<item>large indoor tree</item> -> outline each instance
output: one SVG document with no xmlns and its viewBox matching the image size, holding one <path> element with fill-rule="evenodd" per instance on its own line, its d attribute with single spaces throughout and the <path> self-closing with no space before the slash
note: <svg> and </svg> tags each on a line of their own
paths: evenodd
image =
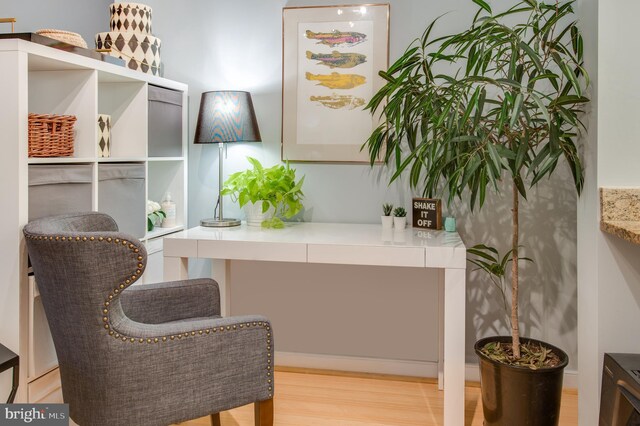
<svg viewBox="0 0 640 426">
<path fill-rule="evenodd" d="M 432 36 L 437 20 L 432 22 L 425 31 L 388 70 L 379 73 L 387 82 L 374 96 L 368 106 L 373 115 L 381 111 L 383 124 L 376 128 L 363 147 L 368 150 L 372 164 L 381 159 L 394 170 L 391 181 L 406 173 L 412 187 L 429 197 L 445 196 L 450 203 L 457 197 L 468 202 L 472 210 L 484 205 L 488 189 L 500 192 L 508 187 L 506 180 L 511 182 L 512 217 L 511 248 L 505 258 L 493 248 L 482 244 L 473 249 L 474 263 L 495 277 L 503 278 L 510 262 L 511 272 L 511 326 L 513 359 L 520 359 L 520 337 L 518 313 L 519 262 L 520 258 L 519 207 L 530 188 L 553 173 L 563 158 L 569 165 L 578 194 L 583 186 L 583 169 L 576 143 L 581 125 L 580 116 L 589 100 L 584 94 L 589 82 L 583 66 L 583 41 L 573 14 L 574 1 L 545 3 L 534 0 L 525 0 L 497 13 L 484 0 L 473 0 L 479 7 L 468 30 L 453 35 L 438 37 Z"/>
</svg>

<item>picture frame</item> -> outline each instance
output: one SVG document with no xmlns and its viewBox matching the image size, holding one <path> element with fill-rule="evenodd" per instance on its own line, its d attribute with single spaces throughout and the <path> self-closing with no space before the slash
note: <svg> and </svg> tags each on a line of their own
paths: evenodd
<svg viewBox="0 0 640 426">
<path fill-rule="evenodd" d="M 380 123 L 380 116 L 374 117 L 365 107 L 374 95 L 385 83 L 377 73 L 388 68 L 390 5 L 386 4 L 362 4 L 360 5 L 292 7 L 283 7 L 283 69 L 282 92 L 282 134 L 281 155 L 283 161 L 330 163 L 369 163 L 369 153 L 361 148 L 373 131 Z"/>
</svg>

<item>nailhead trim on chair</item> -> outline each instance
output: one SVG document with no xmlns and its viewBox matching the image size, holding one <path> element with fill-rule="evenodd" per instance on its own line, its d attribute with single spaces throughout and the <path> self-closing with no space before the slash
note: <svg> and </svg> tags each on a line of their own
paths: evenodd
<svg viewBox="0 0 640 426">
<path fill-rule="evenodd" d="M 131 344 L 137 341 L 142 344 L 146 341 L 149 344 L 161 342 L 166 342 L 169 340 L 175 340 L 176 335 L 163 336 L 148 338 L 124 336 L 111 330 L 110 324 L 109 311 L 110 301 L 123 290 L 138 280 L 142 273 L 142 267 L 144 269 L 143 256 L 137 255 L 137 267 L 136 271 L 132 273 L 130 279 L 127 279 L 110 293 L 104 303 L 104 309 L 102 310 L 104 326 L 109 335 L 124 342 L 128 340 Z M 84 242 L 103 242 L 119 244 L 126 246 L 135 253 L 139 253 L 139 248 L 135 245 L 125 240 L 115 239 L 108 237 L 86 237 L 44 236 L 26 235 L 26 238 L 34 240 L 67 241 L 71 242 L 75 241 Z M 257 322 L 254 321 L 226 326 L 226 331 L 236 331 L 240 329 L 255 327 L 265 328 L 267 332 L 267 367 L 266 367 L 269 386 L 269 397 L 272 398 L 271 359 L 271 340 L 270 323 L 261 321 Z M 225 331 L 225 327 L 222 326 L 217 329 L 214 327 L 209 329 L 197 330 L 198 335 L 208 334 Z M 196 335 L 196 331 L 192 331 L 177 335 L 178 339 Z"/>
</svg>

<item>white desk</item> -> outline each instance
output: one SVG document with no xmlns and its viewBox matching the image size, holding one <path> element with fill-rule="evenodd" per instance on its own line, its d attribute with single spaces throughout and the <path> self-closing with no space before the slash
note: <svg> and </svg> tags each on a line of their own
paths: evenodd
<svg viewBox="0 0 640 426">
<path fill-rule="evenodd" d="M 256 227 L 211 228 L 197 227 L 164 238 L 164 279 L 169 280 L 186 279 L 188 274 L 188 258 L 204 258 L 213 260 L 213 278 L 219 283 L 221 295 L 223 315 L 229 313 L 230 260 L 244 260 L 333 264 L 437 268 L 443 271 L 438 284 L 441 303 L 441 321 L 439 345 L 440 351 L 438 383 L 444 391 L 444 426 L 462 426 L 464 421 L 465 327 L 465 286 L 466 248 L 457 233 L 411 229 L 400 231 L 383 231 L 380 225 L 313 223 L 296 223 L 279 230 L 266 230 Z"/>
</svg>

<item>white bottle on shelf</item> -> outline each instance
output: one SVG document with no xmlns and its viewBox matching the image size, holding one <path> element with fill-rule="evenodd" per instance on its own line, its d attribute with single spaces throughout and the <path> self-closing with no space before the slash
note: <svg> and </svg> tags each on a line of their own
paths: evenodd
<svg viewBox="0 0 640 426">
<path fill-rule="evenodd" d="M 161 204 L 162 209 L 166 215 L 162 222 L 162 227 L 167 228 L 176 227 L 176 204 L 172 201 L 170 192 L 166 192 L 162 201 Z"/>
</svg>

